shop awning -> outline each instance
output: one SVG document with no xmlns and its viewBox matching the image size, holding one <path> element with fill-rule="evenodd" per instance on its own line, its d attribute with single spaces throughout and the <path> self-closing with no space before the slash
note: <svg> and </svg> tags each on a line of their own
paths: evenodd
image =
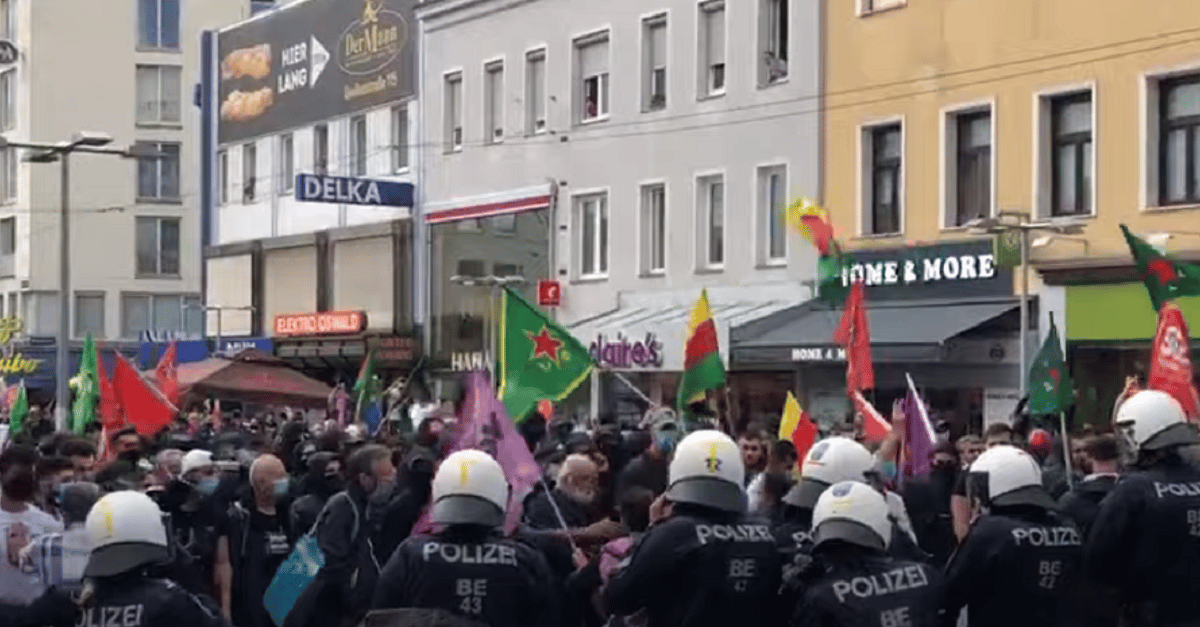
<svg viewBox="0 0 1200 627">
<path fill-rule="evenodd" d="M 1012 299 L 983 301 L 937 301 L 869 303 L 868 316 L 874 357 L 878 361 L 909 362 L 940 361 L 946 341 L 989 323 L 1017 309 L 1020 304 Z M 735 363 L 768 363 L 818 361 L 841 361 L 832 337 L 842 315 L 841 309 L 829 309 L 815 303 L 807 303 L 737 327 L 731 334 L 732 356 Z"/>
</svg>

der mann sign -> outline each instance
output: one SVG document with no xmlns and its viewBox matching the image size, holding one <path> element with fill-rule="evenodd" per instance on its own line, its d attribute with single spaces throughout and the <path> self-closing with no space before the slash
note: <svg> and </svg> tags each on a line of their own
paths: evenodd
<svg viewBox="0 0 1200 627">
<path fill-rule="evenodd" d="M 871 298 L 878 300 L 918 299 L 1008 295 L 1012 294 L 1012 269 L 997 266 L 990 240 L 938 244 L 926 246 L 850 252 L 851 262 L 843 272 L 843 285 L 862 280 Z"/>
</svg>

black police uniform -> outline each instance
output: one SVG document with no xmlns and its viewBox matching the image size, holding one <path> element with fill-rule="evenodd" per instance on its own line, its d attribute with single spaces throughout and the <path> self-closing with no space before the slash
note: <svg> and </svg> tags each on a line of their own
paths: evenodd
<svg viewBox="0 0 1200 627">
<path fill-rule="evenodd" d="M 227 623 L 210 599 L 191 594 L 170 580 L 145 578 L 139 574 L 121 576 L 96 580 L 93 598 L 84 607 L 74 607 L 75 627 L 106 627 L 113 624 L 122 627 L 157 627 L 165 625 L 196 627 L 228 627 Z"/>
<path fill-rule="evenodd" d="M 1090 576 L 1119 590 L 1121 602 L 1130 608 L 1135 624 L 1153 626 L 1200 625 L 1200 579 L 1194 571 L 1200 560 L 1200 471 L 1176 458 L 1170 463 L 1132 472 L 1122 477 L 1100 507 L 1085 548 L 1086 562 Z"/>
<path fill-rule="evenodd" d="M 649 616 L 649 624 L 658 627 L 727 627 L 731 625 L 776 625 L 783 617 L 777 595 L 780 582 L 780 559 L 770 527 L 764 520 L 679 502 L 673 505 L 673 516 L 648 528 L 618 572 L 607 585 L 604 592 L 605 606 L 615 615 L 632 615 L 644 608 Z"/>
<path fill-rule="evenodd" d="M 1047 510 L 1033 506 L 996 507 L 975 521 L 947 567 L 944 607 L 947 620 L 954 621 L 963 607 L 967 606 L 969 627 L 1058 627 L 1069 624 L 1073 617 L 1073 589 L 1077 581 L 1082 558 L 1082 537 L 1075 526 Z"/>
<path fill-rule="evenodd" d="M 556 627 L 557 611 L 553 591 L 557 589 L 544 558 L 537 550 L 521 542 L 503 537 L 498 531 L 478 526 L 455 525 L 438 534 L 413 536 L 401 543 L 380 574 L 374 597 L 373 609 L 420 608 L 439 609 L 480 621 L 492 627 Z"/>
<path fill-rule="evenodd" d="M 928 564 L 898 559 L 883 554 L 863 556 L 850 562 L 831 564 L 822 575 L 807 583 L 803 595 L 792 616 L 791 627 L 856 627 L 874 625 L 885 627 L 935 627 L 938 623 L 943 581 L 941 574 Z"/>
</svg>

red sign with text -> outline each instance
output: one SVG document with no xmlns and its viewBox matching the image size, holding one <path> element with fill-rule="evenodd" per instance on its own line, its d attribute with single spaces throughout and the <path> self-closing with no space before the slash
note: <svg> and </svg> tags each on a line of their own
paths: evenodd
<svg viewBox="0 0 1200 627">
<path fill-rule="evenodd" d="M 561 290 L 561 285 L 559 281 L 548 279 L 538 280 L 537 288 L 538 304 L 543 307 L 560 307 L 562 297 Z"/>
<path fill-rule="evenodd" d="M 277 315 L 274 319 L 274 336 L 281 337 L 311 336 L 324 335 L 353 335 L 363 332 L 367 327 L 367 320 L 366 313 L 362 311 L 337 311 L 333 312 L 321 312 Z"/>
</svg>

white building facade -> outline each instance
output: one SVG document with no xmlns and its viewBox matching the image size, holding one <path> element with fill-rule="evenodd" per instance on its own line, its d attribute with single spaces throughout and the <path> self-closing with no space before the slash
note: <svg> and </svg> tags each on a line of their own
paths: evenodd
<svg viewBox="0 0 1200 627">
<path fill-rule="evenodd" d="M 726 350 L 728 326 L 809 298 L 813 252 L 785 232 L 781 209 L 799 195 L 818 197 L 820 1 L 814 0 L 679 0 L 591 2 L 586 1 L 436 0 L 422 4 L 422 201 L 430 243 L 430 303 L 435 355 L 440 349 L 461 364 L 475 334 L 451 328 L 457 318 L 477 318 L 483 294 L 462 278 L 470 273 L 498 276 L 518 269 L 532 298 L 537 279 L 555 279 L 562 284 L 562 302 L 556 313 L 608 368 L 666 373 L 681 370 L 685 319 L 701 288 L 708 289 Z M 604 348 L 643 343 L 643 350 Z M 641 354 L 636 364 L 617 355 Z"/>
</svg>

